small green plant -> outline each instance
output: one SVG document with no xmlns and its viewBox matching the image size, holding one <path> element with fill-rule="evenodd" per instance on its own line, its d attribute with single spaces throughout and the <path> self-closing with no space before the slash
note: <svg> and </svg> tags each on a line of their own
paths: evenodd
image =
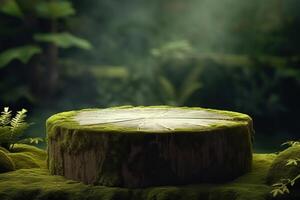
<svg viewBox="0 0 300 200">
<path fill-rule="evenodd" d="M 298 175 L 291 179 L 289 178 L 284 178 L 280 180 L 280 182 L 273 184 L 272 187 L 273 188 L 271 191 L 272 196 L 274 197 L 285 194 L 289 194 L 290 192 L 289 187 L 293 187 L 298 179 L 300 179 L 300 174 L 298 174 Z M 299 166 L 300 168 L 299 162 L 300 164 L 300 158 L 294 158 L 292 159 L 288 159 L 286 162 L 286 166 Z M 291 146 L 300 146 L 300 142 L 298 141 L 288 141 L 284 143 L 283 142 L 282 146 L 286 146 L 284 145 Z"/>
<path fill-rule="evenodd" d="M 19 110 L 13 118 L 12 114 L 12 110 L 11 112 L 8 107 L 5 107 L 0 116 L 0 146 L 1 146 L 9 150 L 13 148 L 15 143 L 32 144 L 37 144 L 42 141 L 44 141 L 40 138 L 24 138 L 23 134 L 26 129 L 31 125 L 25 121 L 27 110 L 23 108 L 20 112 Z"/>
<path fill-rule="evenodd" d="M 180 106 L 184 105 L 191 96 L 202 87 L 202 86 L 199 80 L 199 76 L 201 73 L 201 68 L 194 68 L 194 69 L 189 72 L 189 73 L 184 79 L 178 89 L 175 84 L 166 76 L 162 75 L 158 77 L 158 82 L 160 90 L 162 94 L 163 99 L 162 99 L 164 104 L 175 105 Z"/>
</svg>

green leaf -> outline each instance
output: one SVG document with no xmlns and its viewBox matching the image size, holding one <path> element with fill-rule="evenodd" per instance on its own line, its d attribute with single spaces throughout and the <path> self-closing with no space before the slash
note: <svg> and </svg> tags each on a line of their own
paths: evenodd
<svg viewBox="0 0 300 200">
<path fill-rule="evenodd" d="M 282 144 L 280 145 L 282 146 L 286 146 L 284 145 L 291 146 L 295 146 L 300 145 L 300 142 L 298 141 L 288 141 Z"/>
<path fill-rule="evenodd" d="M 179 99 L 179 104 L 182 105 L 197 91 L 202 87 L 202 85 L 198 80 L 200 75 L 202 71 L 202 68 L 198 67 L 196 67 L 191 71 L 190 71 L 188 75 L 184 80 L 180 88 Z"/>
<path fill-rule="evenodd" d="M 26 128 L 27 129 L 29 125 L 29 124 L 25 122 L 26 115 L 27 111 L 26 109 L 22 109 L 22 110 L 17 112 L 16 116 L 13 118 L 12 119 L 10 125 L 11 123 L 11 132 L 14 139 L 15 141 L 21 135 L 22 135 Z"/>
<path fill-rule="evenodd" d="M 193 52 L 194 51 L 189 41 L 185 40 L 177 40 L 179 41 L 174 41 L 165 43 L 165 44 L 158 48 L 152 49 L 151 52 L 154 57 L 161 58 L 165 60 L 168 59 L 180 59 L 178 60 L 184 59 L 191 55 Z"/>
<path fill-rule="evenodd" d="M 278 195 L 278 189 L 275 189 L 271 191 L 272 196 L 275 197 Z"/>
<path fill-rule="evenodd" d="M 293 186 L 296 181 L 300 178 L 300 174 L 299 174 L 290 182 L 293 182 L 293 185 L 291 184 Z"/>
<path fill-rule="evenodd" d="M 273 187 L 280 187 L 284 185 L 283 183 L 276 183 L 271 186 Z"/>
<path fill-rule="evenodd" d="M 291 186 L 294 186 L 295 182 L 293 179 L 290 183 Z"/>
<path fill-rule="evenodd" d="M 162 89 L 163 93 L 163 96 L 170 102 L 175 100 L 176 98 L 176 90 L 174 86 L 171 81 L 164 76 L 159 76 L 158 79 L 159 84 L 161 89 Z"/>
<path fill-rule="evenodd" d="M 11 110 L 10 112 L 9 107 L 5 107 L 3 111 L 1 112 L 0 121 L 0 126 L 6 126 L 10 123 L 11 119 Z"/>
<path fill-rule="evenodd" d="M 25 46 L 14 48 L 12 48 L 0 53 L 0 68 L 4 67 L 12 61 L 14 60 L 18 60 L 25 64 L 28 63 L 31 58 L 35 55 L 41 53 L 41 51 L 42 51 L 40 47 L 31 45 L 27 45 Z"/>
<path fill-rule="evenodd" d="M 35 137 L 37 138 L 27 138 L 17 141 L 17 143 L 22 144 L 40 144 L 38 143 L 43 142 L 43 139 L 39 137 Z"/>
<path fill-rule="evenodd" d="M 282 194 L 286 193 L 290 193 L 290 192 L 286 185 L 283 187 L 282 188 Z"/>
<path fill-rule="evenodd" d="M 16 1 L 14 0 L 5 0 L 1 2 L 0 3 L 0 12 L 1 12 L 8 15 L 15 17 L 21 17 L 19 18 L 23 17 L 23 14 L 20 7 Z"/>
<path fill-rule="evenodd" d="M 286 165 L 287 166 L 293 165 L 297 166 L 298 162 L 298 160 L 294 159 L 288 159 Z"/>
<path fill-rule="evenodd" d="M 71 2 L 67 1 L 45 1 L 37 4 L 36 8 L 35 6 L 36 13 L 39 17 L 43 18 L 52 19 L 64 18 L 75 14 L 75 11 L 73 7 Z"/>
<path fill-rule="evenodd" d="M 193 83 L 188 87 L 183 90 L 180 95 L 179 98 L 180 105 L 183 105 L 195 92 L 199 90 L 202 86 L 199 82 L 194 82 L 196 83 Z"/>
<path fill-rule="evenodd" d="M 92 47 L 92 45 L 86 40 L 75 36 L 70 34 L 71 33 L 39 33 L 41 34 L 36 34 L 34 35 L 34 39 L 39 42 L 46 42 L 53 43 L 59 47 L 62 48 L 66 48 L 75 47 L 87 50 L 90 50 Z"/>
</svg>

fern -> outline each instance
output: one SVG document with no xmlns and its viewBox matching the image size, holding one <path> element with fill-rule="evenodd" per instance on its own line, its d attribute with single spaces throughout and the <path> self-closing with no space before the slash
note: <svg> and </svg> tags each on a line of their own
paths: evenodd
<svg viewBox="0 0 300 200">
<path fill-rule="evenodd" d="M 9 107 L 5 107 L 3 111 L 1 112 L 0 119 L 0 126 L 6 126 L 10 123 L 11 119 L 11 111 L 9 111 Z"/>
<path fill-rule="evenodd" d="M 158 78 L 158 82 L 160 87 L 159 87 L 162 93 L 163 97 L 164 103 L 173 105 L 176 99 L 176 89 L 172 82 L 166 77 L 164 76 L 159 76 Z"/>
<path fill-rule="evenodd" d="M 292 187 L 296 184 L 294 183 L 300 179 L 300 174 L 299 174 L 292 179 L 281 179 L 280 182 L 273 184 L 272 187 L 273 188 L 270 193 L 271 193 L 273 197 L 277 197 L 277 196 L 290 193 L 289 187 Z M 299 166 L 298 163 L 300 162 L 300 158 L 296 158 L 292 159 L 288 159 L 286 163 L 286 166 Z M 298 141 L 288 141 L 282 144 L 282 146 L 286 146 L 284 145 L 291 146 L 291 147 L 300 145 L 300 142 Z"/>
<path fill-rule="evenodd" d="M 12 119 L 10 125 L 11 123 L 11 130 L 13 134 L 15 134 L 21 131 L 20 129 L 21 129 L 28 126 L 28 125 L 25 121 L 27 111 L 26 109 L 22 109 L 22 110 L 17 112 L 16 116 L 13 118 Z"/>
<path fill-rule="evenodd" d="M 295 158 L 297 159 L 288 159 L 286 165 L 287 166 L 293 165 L 296 166 L 298 165 L 298 162 L 300 162 L 300 158 Z"/>
<path fill-rule="evenodd" d="M 273 197 L 275 197 L 279 195 L 282 195 L 286 193 L 290 193 L 290 192 L 288 188 L 288 184 L 290 183 L 290 180 L 288 180 L 287 183 L 281 183 L 283 182 L 277 183 L 272 185 L 273 188 L 270 193 L 271 193 Z"/>
<path fill-rule="evenodd" d="M 44 141 L 43 140 L 43 139 L 39 137 L 35 137 L 37 138 L 26 138 L 18 141 L 19 144 L 37 144 Z"/>
<path fill-rule="evenodd" d="M 200 89 L 201 89 L 202 85 L 199 81 L 199 77 L 202 72 L 202 68 L 198 67 L 195 67 L 194 69 L 190 71 L 187 77 L 185 77 L 184 81 L 181 86 L 179 92 L 178 99 L 179 97 L 178 103 L 179 101 L 179 105 L 184 105 L 189 98 L 197 91 Z"/>
<path fill-rule="evenodd" d="M 294 186 L 297 180 L 300 179 L 300 174 L 299 174 L 292 179 L 281 179 L 281 182 L 276 183 L 272 185 L 273 189 L 271 191 L 272 196 L 275 197 L 279 195 L 284 195 L 282 194 L 290 193 L 289 187 L 290 187 Z"/>
<path fill-rule="evenodd" d="M 5 107 L 0 116 L 0 146 L 5 147 L 3 148 L 11 149 L 13 148 L 15 143 L 32 144 L 37 144 L 42 141 L 44 140 L 40 138 L 29 138 L 21 139 L 22 136 L 25 131 L 29 126 L 31 124 L 29 124 L 25 121 L 27 114 L 26 116 L 27 110 L 25 109 L 20 110 L 22 111 L 18 111 L 16 115 L 12 118 L 12 114 L 8 107 Z"/>
<path fill-rule="evenodd" d="M 286 146 L 284 145 L 291 146 L 295 146 L 300 145 L 300 142 L 298 141 L 288 141 L 282 144 L 280 145 L 282 146 Z"/>
<path fill-rule="evenodd" d="M 27 111 L 26 109 L 22 109 L 22 110 L 17 112 L 16 116 L 13 118 L 12 119 L 10 124 L 11 126 L 11 147 L 9 148 L 13 148 L 14 144 L 18 141 L 20 137 L 28 127 L 29 125 L 29 124 L 25 122 L 26 115 Z"/>
<path fill-rule="evenodd" d="M 201 68 L 196 68 L 192 70 L 184 80 L 180 86 L 180 88 L 177 88 L 175 84 L 174 84 L 165 76 L 159 76 L 158 79 L 159 88 L 162 94 L 162 97 L 165 104 L 176 105 L 180 106 L 184 105 L 189 98 L 197 91 L 201 88 L 201 84 L 198 80 L 199 76 L 201 72 Z"/>
</svg>

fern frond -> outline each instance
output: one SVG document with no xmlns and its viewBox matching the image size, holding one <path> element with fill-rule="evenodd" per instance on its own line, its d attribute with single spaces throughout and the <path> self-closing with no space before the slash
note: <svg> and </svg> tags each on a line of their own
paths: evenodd
<svg viewBox="0 0 300 200">
<path fill-rule="evenodd" d="M 17 141 L 17 143 L 22 144 L 39 144 L 39 143 L 44 141 L 42 138 L 38 137 L 34 138 L 27 138 Z"/>
<path fill-rule="evenodd" d="M 25 129 L 27 129 L 29 125 L 29 124 L 25 122 L 26 115 L 27 111 L 26 109 L 22 109 L 22 110 L 17 112 L 16 116 L 13 118 L 12 119 L 10 124 L 11 126 L 11 139 L 12 137 L 14 141 L 11 143 L 15 143 L 21 135 L 22 134 L 24 133 Z"/>
<path fill-rule="evenodd" d="M 26 114 L 27 110 L 26 109 L 22 109 L 22 110 L 17 112 L 16 116 L 13 119 L 12 117 L 11 124 L 12 129 L 16 129 L 21 126 L 25 124 L 23 123 L 27 123 L 25 122 Z"/>
<path fill-rule="evenodd" d="M 25 120 L 27 111 L 26 109 L 22 109 L 22 110 L 17 112 L 17 114 L 13 117 L 12 118 L 12 113 L 9 109 L 8 107 L 5 107 L 0 116 L 0 146 L 4 146 L 5 148 L 9 149 L 13 148 L 14 144 L 21 140 L 20 139 L 25 130 L 27 129 L 30 124 L 28 124 Z M 36 144 L 43 140 L 39 138 L 30 138 L 26 141 L 22 141 L 25 143 L 25 142 L 31 144 L 35 143 Z"/>
<path fill-rule="evenodd" d="M 295 146 L 300 145 L 300 142 L 298 141 L 288 141 L 282 144 L 281 145 L 281 146 L 285 146 L 285 145 L 293 147 L 291 146 Z"/>
<path fill-rule="evenodd" d="M 165 76 L 159 76 L 158 78 L 158 82 L 162 92 L 163 92 L 162 94 L 165 101 L 165 103 L 169 104 L 175 100 L 176 98 L 176 89 L 173 83 Z"/>
<path fill-rule="evenodd" d="M 11 112 L 9 109 L 9 107 L 5 107 L 3 111 L 1 112 L 0 119 L 0 126 L 5 126 L 9 125 L 9 124 L 11 120 L 11 115 L 12 117 Z"/>
</svg>

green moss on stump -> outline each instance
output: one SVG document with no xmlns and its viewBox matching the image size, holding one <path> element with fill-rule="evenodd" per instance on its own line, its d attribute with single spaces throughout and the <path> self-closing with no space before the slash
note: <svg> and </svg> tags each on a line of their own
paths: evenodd
<svg viewBox="0 0 300 200">
<path fill-rule="evenodd" d="M 102 123 L 90 125 L 80 125 L 78 121 L 74 120 L 74 117 L 80 113 L 85 112 L 102 110 L 104 109 L 82 109 L 84 110 L 72 111 L 64 112 L 56 114 L 47 119 L 47 138 L 54 138 L 59 134 L 55 129 L 59 127 L 63 131 L 66 129 L 91 131 L 94 132 L 99 132 L 108 133 L 106 132 L 115 133 L 147 133 L 147 131 L 141 131 L 137 130 L 136 127 L 126 127 L 111 123 Z M 208 109 L 197 107 L 182 107 L 160 106 L 141 106 L 137 107 L 129 106 L 123 106 L 119 107 L 113 107 L 108 109 L 122 110 L 135 109 L 170 109 L 175 108 L 183 111 L 187 110 L 196 111 L 205 111 L 230 117 L 232 119 L 228 120 L 234 123 L 221 123 L 219 122 L 205 127 L 201 127 L 202 131 L 209 130 L 213 128 L 214 130 L 219 128 L 222 129 L 225 127 L 238 127 L 249 124 L 249 131 L 254 132 L 252 125 L 252 119 L 248 115 L 240 113 L 229 111 L 220 110 Z M 195 128 L 191 129 L 187 127 L 183 128 L 178 128 L 174 130 L 174 132 L 179 131 L 190 132 L 194 132 Z M 152 131 L 148 131 L 150 133 Z"/>
<path fill-rule="evenodd" d="M 7 153 L 1 150 L 0 151 L 0 173 L 7 172 L 15 170 L 15 166 L 13 161 Z"/>
<path fill-rule="evenodd" d="M 300 158 L 300 146 L 293 146 L 281 152 L 274 161 L 271 167 L 267 177 L 267 181 L 269 184 L 273 184 L 281 181 L 279 180 L 282 179 L 292 179 L 296 177 L 296 176 L 300 174 L 300 167 L 294 165 L 286 166 L 288 159 L 295 159 Z"/>
<path fill-rule="evenodd" d="M 160 106 L 150 107 L 138 107 L 126 106 L 107 109 L 90 109 L 60 113 L 50 117 L 47 121 L 48 151 L 48 166 L 52 174 L 61 175 L 74 180 L 79 180 L 86 183 L 110 186 L 142 187 L 158 185 L 177 184 L 187 184 L 203 182 L 219 182 L 231 180 L 251 170 L 252 154 L 252 144 L 251 140 L 253 132 L 252 121 L 248 115 L 232 112 L 198 108 Z"/>
</svg>

